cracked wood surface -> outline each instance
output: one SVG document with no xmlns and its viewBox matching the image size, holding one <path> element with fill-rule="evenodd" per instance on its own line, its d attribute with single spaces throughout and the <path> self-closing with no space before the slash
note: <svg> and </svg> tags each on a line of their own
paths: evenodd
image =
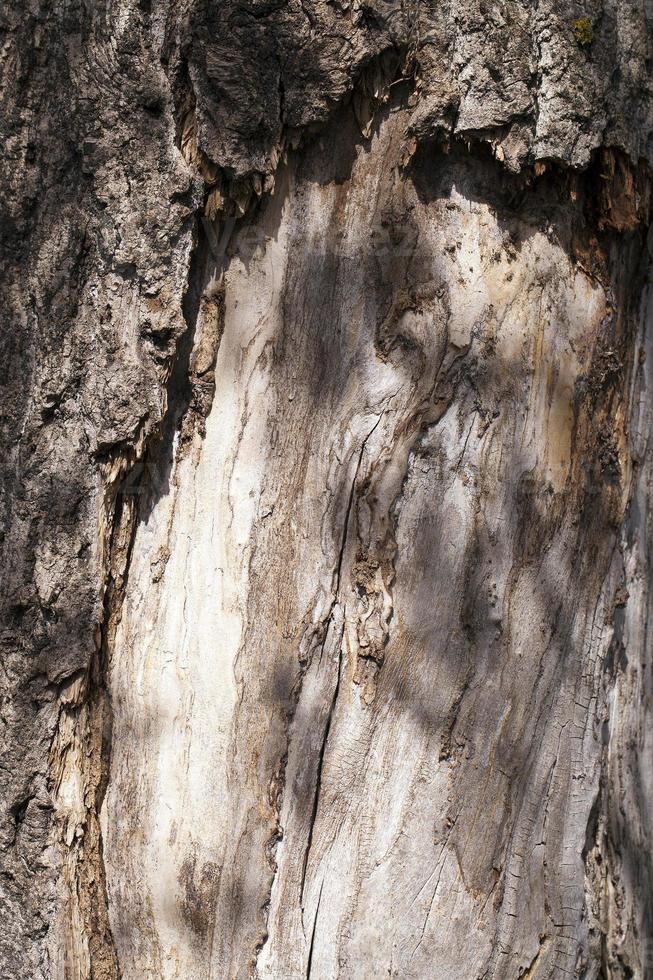
<svg viewBox="0 0 653 980">
<path fill-rule="evenodd" d="M 0 976 L 12 980 L 115 980 L 119 976 L 319 976 L 439 975 L 626 977 L 651 975 L 650 328 L 643 289 L 652 156 L 651 0 L 354 1 L 180 0 L 9 2 L 0 11 L 2 173 L 0 587 Z"/>
<path fill-rule="evenodd" d="M 102 817 L 110 920 L 123 977 L 224 977 L 436 977 L 598 976 L 601 959 L 599 913 L 590 904 L 606 885 L 600 867 L 586 864 L 605 778 L 604 731 L 615 597 L 625 575 L 618 531 L 624 519 L 631 476 L 626 417 L 639 309 L 619 293 L 619 282 L 632 280 L 638 254 L 620 256 L 613 283 L 598 254 L 585 266 L 582 211 L 544 182 L 520 213 L 510 206 L 511 188 L 495 189 L 496 163 L 424 154 L 402 175 L 402 137 L 408 117 L 398 102 L 386 112 L 369 145 L 356 147 L 347 176 L 333 169 L 358 140 L 346 111 L 312 149 L 292 156 L 261 214 L 232 233 L 224 276 L 224 320 L 215 365 L 215 394 L 203 434 L 175 442 L 169 474 L 158 471 L 138 528 L 107 681 L 113 707 L 112 756 Z M 220 274 L 208 260 L 205 277 L 211 292 Z"/>
</svg>

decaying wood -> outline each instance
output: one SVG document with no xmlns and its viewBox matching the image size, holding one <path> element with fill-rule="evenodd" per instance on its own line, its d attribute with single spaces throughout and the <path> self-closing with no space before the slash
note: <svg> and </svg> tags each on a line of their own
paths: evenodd
<svg viewBox="0 0 653 980">
<path fill-rule="evenodd" d="M 2 11 L 3 207 L 2 735 L 0 976 L 10 978 L 401 978 L 653 977 L 651 546 L 653 314 L 649 279 L 652 140 L 651 9 L 646 3 L 442 3 L 184 2 L 36 3 Z"/>
</svg>

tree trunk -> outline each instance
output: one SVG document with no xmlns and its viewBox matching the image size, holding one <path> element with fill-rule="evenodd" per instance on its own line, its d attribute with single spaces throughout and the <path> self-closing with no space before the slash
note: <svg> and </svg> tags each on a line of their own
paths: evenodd
<svg viewBox="0 0 653 980">
<path fill-rule="evenodd" d="M 2 760 L 0 977 L 14 980 L 432 978 L 653 978 L 653 447 L 653 305 L 649 225 L 653 144 L 652 10 L 645 0 L 402 3 L 196 0 L 34 3 L 3 11 L 4 211 L 2 558 Z"/>
</svg>

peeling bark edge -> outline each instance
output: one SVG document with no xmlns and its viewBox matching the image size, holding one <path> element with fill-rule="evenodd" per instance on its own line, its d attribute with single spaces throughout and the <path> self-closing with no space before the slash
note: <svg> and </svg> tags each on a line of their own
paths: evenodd
<svg viewBox="0 0 653 980">
<path fill-rule="evenodd" d="M 129 460 L 126 464 L 128 467 L 133 465 L 138 467 L 139 463 L 134 462 L 131 449 L 126 451 L 124 447 L 117 455 L 118 456 L 113 456 L 114 460 L 120 457 L 120 453 L 124 452 L 124 459 Z M 148 452 L 145 446 L 141 446 L 138 450 L 136 450 L 137 455 Z M 123 479 L 125 482 L 126 486 L 130 479 L 128 474 L 124 474 L 120 479 L 122 484 Z M 104 587 L 105 591 L 105 597 L 107 596 L 109 591 L 108 586 L 109 578 L 107 577 Z M 110 520 L 107 520 L 107 525 L 113 529 L 115 528 L 113 516 Z M 115 499 L 122 491 L 117 488 L 113 503 L 112 502 L 111 507 L 115 507 Z M 77 675 L 73 675 L 69 682 L 73 685 L 75 684 L 77 679 Z M 75 711 L 77 708 L 77 700 L 78 696 L 76 693 L 73 697 L 73 702 L 75 706 Z M 623 224 L 622 218 L 620 216 L 614 226 L 618 228 L 619 224 Z M 626 207 L 626 211 L 629 216 L 632 211 L 630 204 Z M 111 559 L 110 556 L 107 560 L 107 568 L 111 569 Z M 151 439 L 156 439 L 156 436 L 147 436 L 148 445 L 150 440 Z M 114 530 L 113 530 L 108 534 L 113 541 L 114 534 Z M 106 641 L 103 639 L 100 643 L 100 647 L 102 648 Z M 103 628 L 103 635 L 106 631 L 106 619 Z M 107 604 L 108 600 L 105 598 L 104 604 L 106 609 Z M 633 178 L 633 183 L 637 185 L 637 179 Z M 628 216 L 627 222 L 633 220 Z M 635 211 L 637 211 L 640 209 L 636 206 Z M 108 576 L 112 574 L 111 572 L 107 572 Z M 108 549 L 111 553 L 112 546 Z M 621 212 L 621 206 L 617 209 Z M 170 410 L 170 406 L 168 406 L 168 413 Z M 610 210 L 615 210 L 612 206 Z M 67 697 L 70 695 L 66 694 L 65 696 Z M 119 518 L 120 521 L 123 518 Z M 626 227 L 628 226 L 626 223 Z"/>
<path fill-rule="evenodd" d="M 194 411 L 191 363 L 202 296 L 211 282 L 220 285 L 229 242 L 243 220 L 254 221 L 262 195 L 275 191 L 273 182 L 263 189 L 254 174 L 248 191 L 248 178 L 222 179 L 221 206 L 216 211 L 215 176 L 207 182 L 208 165 L 200 153 L 197 165 L 205 183 L 205 200 L 195 214 L 196 232 L 183 308 L 187 326 L 178 343 L 167 386 L 166 411 L 160 424 L 132 450 L 119 453 L 105 467 L 108 475 L 105 508 L 108 533 L 106 582 L 103 588 L 104 618 L 100 628 L 99 648 L 74 708 L 88 702 L 87 731 L 79 743 L 94 745 L 89 785 L 95 785 L 95 802 L 87 811 L 94 852 L 86 850 L 80 861 L 81 871 L 70 876 L 70 896 L 76 894 L 90 957 L 90 976 L 110 980 L 120 976 L 108 920 L 101 840 L 97 818 L 101 806 L 109 770 L 111 737 L 110 704 L 104 692 L 104 678 L 129 570 L 129 560 L 136 526 L 166 484 L 171 466 L 175 436 L 180 435 L 183 443 L 201 429 L 212 399 Z M 637 168 L 619 151 L 599 150 L 586 172 L 575 173 L 555 164 L 540 163 L 520 174 L 523 195 L 529 195 L 532 184 L 540 178 L 558 179 L 575 194 L 585 194 L 598 231 L 631 232 L 651 219 L 651 173 L 643 161 Z M 430 144 L 433 153 L 449 153 L 456 146 L 463 146 L 466 153 L 487 156 L 487 140 L 481 137 L 477 142 L 447 136 Z M 338 583 L 361 460 L 377 422 L 363 442 L 350 494 L 336 579 Z M 270 801 L 278 811 L 283 794 L 286 753 L 270 786 Z M 276 868 L 273 854 L 283 832 L 280 823 L 268 842 L 272 890 Z M 322 748 L 324 754 L 340 681 L 340 664 Z M 304 664 L 292 697 L 295 707 L 301 695 L 301 680 L 313 661 L 311 656 Z M 264 929 L 251 962 L 253 972 L 268 935 Z M 337 584 L 332 606 L 323 631 L 322 652 L 339 592 Z M 319 804 L 320 775 L 318 771 L 314 804 L 314 818 Z M 407 168 L 418 145 L 413 144 L 404 160 Z M 290 742 L 293 712 L 291 708 L 287 721 Z M 288 150 L 279 149 L 279 162 L 283 161 Z M 295 150 L 301 150 L 303 137 L 295 141 Z M 310 855 L 310 840 L 304 863 L 305 871 Z M 311 931 L 314 940 L 317 913 Z M 395 82 L 405 82 L 403 74 Z"/>
</svg>

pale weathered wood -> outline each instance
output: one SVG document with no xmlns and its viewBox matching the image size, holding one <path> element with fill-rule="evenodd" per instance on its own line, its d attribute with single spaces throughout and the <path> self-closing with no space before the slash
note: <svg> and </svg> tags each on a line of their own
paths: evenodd
<svg viewBox="0 0 653 980">
<path fill-rule="evenodd" d="M 13 979 L 284 978 L 612 978 L 653 976 L 651 694 L 651 429 L 650 166 L 653 161 L 649 7 L 643 2 L 571 7 L 557 0 L 487 4 L 144 3 L 125 1 L 3 11 L 4 380 L 2 766 L 0 976 Z"/>
</svg>

